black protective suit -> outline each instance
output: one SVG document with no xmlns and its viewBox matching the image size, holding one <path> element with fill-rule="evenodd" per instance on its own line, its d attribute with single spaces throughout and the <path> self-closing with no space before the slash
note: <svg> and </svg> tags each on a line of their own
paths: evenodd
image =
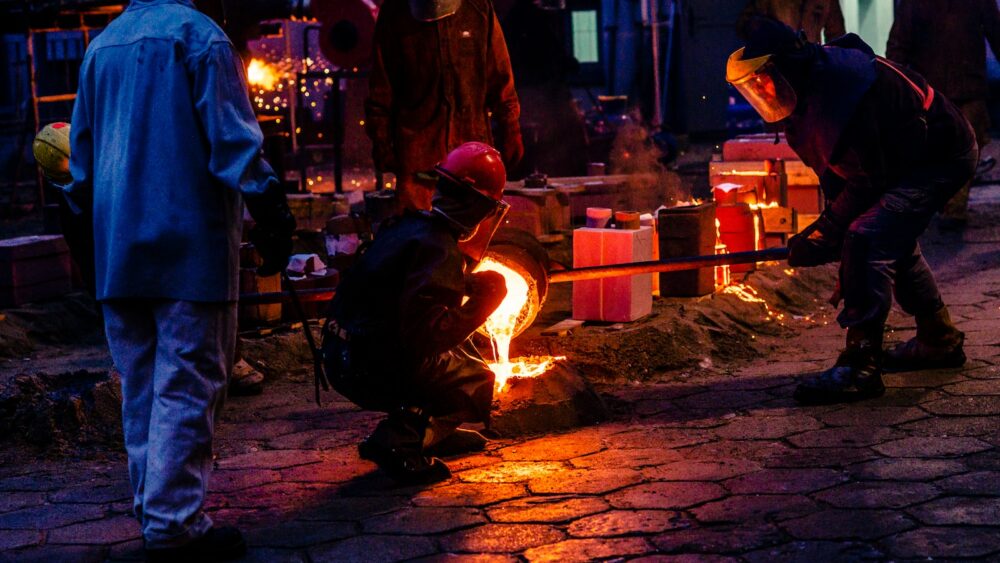
<svg viewBox="0 0 1000 563">
<path fill-rule="evenodd" d="M 390 412 L 402 408 L 416 408 L 433 417 L 448 416 L 469 422 L 488 421 L 495 377 L 469 339 L 501 301 L 503 295 L 483 294 L 466 271 L 465 260 L 457 245 L 459 233 L 452 223 L 434 212 L 410 212 L 382 227 L 373 243 L 339 285 L 329 313 L 329 323 L 324 338 L 324 355 L 328 374 L 335 389 L 364 409 Z M 465 295 L 470 299 L 463 305 Z"/>
<path fill-rule="evenodd" d="M 892 302 L 893 286 L 899 303 L 909 315 L 930 315 L 944 306 L 934 278 L 916 242 L 934 214 L 972 177 L 979 156 L 974 134 L 959 110 L 940 93 L 933 92 L 919 74 L 876 58 L 871 49 L 856 36 L 850 34 L 828 46 L 811 46 L 817 50 L 804 76 L 797 77 L 798 109 L 785 121 L 788 142 L 805 163 L 817 172 L 828 204 L 820 219 L 801 236 L 798 243 L 812 235 L 814 255 L 800 265 L 809 265 L 841 259 L 841 287 L 846 305 L 837 320 L 843 327 L 868 328 L 878 341 Z M 790 263 L 796 258 L 796 240 L 792 240 Z"/>
</svg>

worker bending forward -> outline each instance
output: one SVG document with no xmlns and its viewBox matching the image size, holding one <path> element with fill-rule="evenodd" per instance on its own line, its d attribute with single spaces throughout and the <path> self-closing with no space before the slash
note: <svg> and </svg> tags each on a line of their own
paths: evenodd
<svg viewBox="0 0 1000 563">
<path fill-rule="evenodd" d="M 973 176 L 979 156 L 973 131 L 961 112 L 919 75 L 879 57 L 853 33 L 823 46 L 811 43 L 782 23 L 762 18 L 754 21 L 745 46 L 730 57 L 726 77 L 768 122 L 783 124 L 790 146 L 818 175 L 828 205 L 816 221 L 789 241 L 789 266 L 813 266 L 841 260 L 840 285 L 845 304 L 837 320 L 847 331 L 847 345 L 832 368 L 798 386 L 794 398 L 808 404 L 840 402 L 880 396 L 883 392 L 882 369 L 905 370 L 963 366 L 963 334 L 954 327 L 917 240 L 933 216 Z M 917 336 L 883 355 L 883 332 L 894 292 L 902 310 L 916 317 Z"/>
<path fill-rule="evenodd" d="M 502 275 L 494 272 L 470 273 L 467 264 L 477 262 L 508 209 L 501 199 L 506 173 L 499 153 L 487 144 L 475 142 L 458 146 L 435 168 L 438 178 L 431 211 L 410 211 L 382 226 L 370 248 L 359 259 L 340 284 L 330 310 L 323 343 L 325 366 L 335 389 L 363 408 L 389 414 L 359 446 L 360 457 L 374 462 L 398 482 L 409 484 L 438 482 L 451 476 L 447 466 L 433 455 L 448 455 L 483 449 L 486 439 L 476 432 L 456 429 L 460 423 L 488 421 L 495 377 L 468 339 L 500 304 L 507 293 Z"/>
</svg>

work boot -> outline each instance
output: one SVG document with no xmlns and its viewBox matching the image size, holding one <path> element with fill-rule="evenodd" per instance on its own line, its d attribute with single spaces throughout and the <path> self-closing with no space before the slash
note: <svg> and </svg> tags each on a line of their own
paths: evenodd
<svg viewBox="0 0 1000 563">
<path fill-rule="evenodd" d="M 489 440 L 477 431 L 458 428 L 450 434 L 424 449 L 428 455 L 447 457 L 483 451 Z"/>
<path fill-rule="evenodd" d="M 886 354 L 885 370 L 893 372 L 962 367 L 966 361 L 963 347 L 965 334 L 955 327 L 950 317 L 947 307 L 944 306 L 935 313 L 916 316 L 917 330 L 916 336 L 907 341 L 896 346 Z"/>
<path fill-rule="evenodd" d="M 361 458 L 375 463 L 395 481 L 403 485 L 426 485 L 450 479 L 451 473 L 447 466 L 438 458 L 426 456 L 423 451 L 423 441 L 429 418 L 418 411 L 407 409 L 401 409 L 392 413 L 377 426 L 374 432 L 358 445 L 358 450 Z"/>
<path fill-rule="evenodd" d="M 247 550 L 247 545 L 240 531 L 233 527 L 213 527 L 204 535 L 184 545 L 177 547 L 144 550 L 146 561 L 150 563 L 174 563 L 179 561 L 187 563 L 202 562 L 229 561 L 243 557 Z"/>
<path fill-rule="evenodd" d="M 884 394 L 885 388 L 881 377 L 882 371 L 881 327 L 879 327 L 879 337 L 873 337 L 856 328 L 849 329 L 847 346 L 839 356 L 834 366 L 817 376 L 804 381 L 797 386 L 793 396 L 795 400 L 804 405 L 819 405 L 851 402 L 878 397 Z"/>
</svg>

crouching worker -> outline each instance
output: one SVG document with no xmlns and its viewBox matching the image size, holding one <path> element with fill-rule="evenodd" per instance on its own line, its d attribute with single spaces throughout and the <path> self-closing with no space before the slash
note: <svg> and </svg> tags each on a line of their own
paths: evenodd
<svg viewBox="0 0 1000 563">
<path fill-rule="evenodd" d="M 503 276 L 494 272 L 470 273 L 471 264 L 477 263 L 508 209 L 501 199 L 506 176 L 500 154 L 487 144 L 472 142 L 457 147 L 436 168 L 437 183 L 431 211 L 409 211 L 381 227 L 374 241 L 341 282 L 331 306 L 323 337 L 323 354 L 328 375 L 335 389 L 364 409 L 382 411 L 389 414 L 359 446 L 360 456 L 377 464 L 395 480 L 405 484 L 427 484 L 450 478 L 448 467 L 437 457 L 482 450 L 487 440 L 477 432 L 457 428 L 463 422 L 487 422 L 492 401 L 494 376 L 469 339 L 507 295 Z"/>
<path fill-rule="evenodd" d="M 790 28 L 774 20 L 760 19 L 749 29 L 747 46 L 731 55 L 726 76 L 768 122 L 783 124 L 790 146 L 818 175 L 828 204 L 818 220 L 790 240 L 788 264 L 792 266 L 813 266 L 840 260 L 840 286 L 845 305 L 837 320 L 847 331 L 847 345 L 832 368 L 798 386 L 794 398 L 805 404 L 832 403 L 875 397 L 883 394 L 882 369 L 906 370 L 961 366 L 965 361 L 962 333 L 953 326 L 932 274 L 916 242 L 934 214 L 973 176 L 979 156 L 973 131 L 959 110 L 920 76 L 878 56 L 853 33 L 824 46 L 809 43 Z M 884 355 L 882 349 L 884 328 L 894 292 L 902 310 L 916 317 L 917 336 Z"/>
</svg>

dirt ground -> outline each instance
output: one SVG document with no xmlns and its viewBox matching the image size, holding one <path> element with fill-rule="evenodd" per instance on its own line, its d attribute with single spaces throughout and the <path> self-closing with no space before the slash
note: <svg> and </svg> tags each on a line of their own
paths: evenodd
<svg viewBox="0 0 1000 563">
<path fill-rule="evenodd" d="M 550 325 L 571 317 L 571 284 L 553 285 L 543 310 L 533 326 L 514 342 L 512 352 L 517 355 L 546 354 L 567 356 L 573 367 L 600 390 L 602 385 L 657 381 L 679 369 L 691 373 L 731 369 L 743 361 L 765 355 L 774 347 L 774 339 L 793 334 L 799 328 L 825 321 L 823 302 L 832 289 L 834 274 L 831 268 L 792 271 L 779 264 L 769 264 L 746 276 L 745 285 L 754 289 L 765 303 L 743 301 L 734 294 L 718 293 L 699 298 L 656 298 L 652 315 L 630 324 L 588 323 L 563 336 L 542 336 L 541 332 Z M 25 449 L 30 455 L 65 456 L 117 455 L 121 448 L 120 393 L 102 335 L 96 303 L 81 293 L 67 299 L 3 311 L 0 335 L 0 448 Z M 244 358 L 267 376 L 267 393 L 300 397 L 312 393 L 311 357 L 300 327 L 284 325 L 263 336 L 256 332 L 244 333 L 241 343 Z"/>
<path fill-rule="evenodd" d="M 595 387 L 612 413 L 608 422 L 530 437 L 495 439 L 484 453 L 447 460 L 454 479 L 428 488 L 395 488 L 373 465 L 358 458 L 356 444 L 380 419 L 329 392 L 320 408 L 313 403 L 307 350 L 301 334 L 289 327 L 242 341 L 246 356 L 269 376 L 263 395 L 229 399 L 216 438 L 216 462 L 206 509 L 217 522 L 242 526 L 252 548 L 245 561 L 574 561 L 644 559 L 694 561 L 997 560 L 1000 550 L 997 517 L 1000 476 L 1000 340 L 997 329 L 1000 292 L 1000 186 L 973 190 L 972 222 L 964 234 L 929 232 L 922 242 L 959 328 L 967 333 L 965 368 L 886 375 L 886 396 L 852 405 L 801 408 L 790 398 L 797 376 L 826 368 L 844 340 L 826 300 L 832 287 L 834 267 L 786 272 L 783 265 L 767 266 L 745 280 L 771 308 L 724 293 L 698 299 L 657 299 L 651 316 L 628 325 L 588 324 L 564 336 L 541 336 L 542 329 L 570 316 L 569 286 L 554 286 L 537 325 L 515 342 L 515 353 L 562 353 Z M 132 561 L 142 556 L 139 528 L 130 514 L 131 496 L 121 444 L 116 388 L 91 301 L 80 297 L 0 313 L 0 561 Z M 889 344 L 913 335 L 913 320 L 894 310 L 887 327 Z"/>
</svg>

